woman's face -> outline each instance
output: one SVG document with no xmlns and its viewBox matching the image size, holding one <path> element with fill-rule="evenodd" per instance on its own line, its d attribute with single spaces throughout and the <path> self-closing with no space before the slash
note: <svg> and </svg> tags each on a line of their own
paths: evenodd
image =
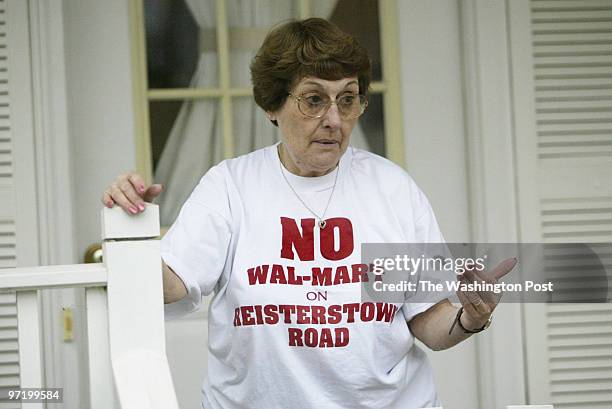
<svg viewBox="0 0 612 409">
<path fill-rule="evenodd" d="M 344 119 L 339 115 L 337 104 L 332 104 L 326 113 L 320 118 L 310 118 L 301 113 L 294 97 L 289 96 L 282 107 L 277 112 L 268 112 L 269 119 L 277 121 L 281 132 L 282 143 L 280 149 L 280 157 L 283 164 L 290 172 L 302 176 L 320 176 L 332 171 L 347 148 L 349 143 L 351 133 L 358 119 Z M 359 89 L 357 76 L 333 81 L 325 80 L 314 77 L 305 77 L 291 90 L 291 94 L 297 97 L 314 93 L 327 95 L 331 101 L 335 101 L 346 93 L 359 94 Z"/>
</svg>

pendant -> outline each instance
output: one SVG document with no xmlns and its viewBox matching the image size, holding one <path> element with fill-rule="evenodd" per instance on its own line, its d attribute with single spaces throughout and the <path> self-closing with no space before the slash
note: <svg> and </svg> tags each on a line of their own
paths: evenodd
<svg viewBox="0 0 612 409">
<path fill-rule="evenodd" d="M 319 224 L 320 229 L 324 229 L 326 225 L 326 221 L 325 220 L 321 220 L 320 219 Z"/>
</svg>

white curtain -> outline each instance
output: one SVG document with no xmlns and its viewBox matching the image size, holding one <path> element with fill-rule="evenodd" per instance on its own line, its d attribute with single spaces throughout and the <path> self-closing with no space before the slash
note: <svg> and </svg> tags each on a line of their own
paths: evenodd
<svg viewBox="0 0 612 409">
<path fill-rule="evenodd" d="M 165 184 L 165 191 L 159 201 L 162 225 L 170 225 L 177 216 L 181 206 L 201 177 L 209 168 L 223 159 L 223 142 L 220 106 L 217 99 L 199 99 L 183 103 L 159 160 L 155 173 L 155 182 Z M 236 156 L 275 143 L 280 137 L 278 128 L 274 127 L 251 97 L 233 98 L 233 130 Z M 279 0 L 226 0 L 229 30 L 251 29 L 264 33 L 275 24 L 297 16 L 297 1 Z M 250 87 L 249 65 L 257 49 L 244 49 L 238 44 L 230 44 L 230 72 L 232 86 Z M 218 83 L 218 60 L 215 50 L 204 50 L 200 55 L 197 67 L 191 82 L 190 87 L 215 87 Z M 215 26 L 215 0 L 185 0 L 202 32 L 213 33 Z M 313 16 L 330 17 L 337 0 L 312 2 Z M 352 146 L 368 149 L 368 143 L 358 125 L 352 133 Z"/>
</svg>

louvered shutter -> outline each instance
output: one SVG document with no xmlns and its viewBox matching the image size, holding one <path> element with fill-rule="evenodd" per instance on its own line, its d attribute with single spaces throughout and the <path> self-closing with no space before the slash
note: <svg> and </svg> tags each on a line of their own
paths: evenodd
<svg viewBox="0 0 612 409">
<path fill-rule="evenodd" d="M 34 155 L 32 114 L 31 71 L 29 56 L 29 47 L 27 2 L 20 0 L 0 0 L 0 268 L 8 268 L 20 265 L 34 265 L 38 263 L 38 250 L 34 167 Z M 16 387 L 20 384 L 19 374 L 16 305 L 15 293 L 0 293 L 0 388 Z M 20 404 L 0 403 L 1 408 L 20 408 Z"/>
<path fill-rule="evenodd" d="M 532 62 L 534 89 L 535 127 L 537 139 L 538 200 L 539 204 L 541 241 L 547 243 L 612 243 L 612 0 L 530 0 Z M 555 304 L 526 307 L 528 387 L 531 399 L 552 402 L 556 409 L 612 409 L 612 303 L 587 304 Z M 612 256 L 609 245 L 600 258 L 607 267 L 608 281 L 612 284 Z M 589 267 L 578 263 L 577 267 L 583 273 L 582 282 L 588 285 Z M 548 267 L 552 267 L 555 262 L 552 258 Z"/>
<path fill-rule="evenodd" d="M 9 90 L 8 48 L 9 44 L 7 25 L 7 6 L 3 0 L 0 4 L 0 187 L 3 209 L 0 221 L 0 268 L 16 267 L 16 245 L 14 193 L 13 154 L 11 119 L 11 108 Z M 16 301 L 14 293 L 2 293 L 0 297 L 0 387 L 17 387 L 19 383 L 17 332 Z M 8 407 L 12 404 L 4 403 Z M 12 407 L 19 407 L 17 404 Z"/>
</svg>

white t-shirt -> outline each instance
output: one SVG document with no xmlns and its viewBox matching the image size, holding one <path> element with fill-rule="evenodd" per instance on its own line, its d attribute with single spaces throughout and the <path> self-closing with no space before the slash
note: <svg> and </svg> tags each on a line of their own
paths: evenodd
<svg viewBox="0 0 612 409">
<path fill-rule="evenodd" d="M 392 408 L 411 409 L 438 405 L 431 369 L 425 354 L 415 344 L 406 322 L 434 303 L 404 304 L 360 303 L 361 243 L 443 242 L 443 238 L 427 199 L 405 171 L 386 159 L 365 151 L 349 147 L 336 170 L 322 177 L 298 177 L 281 168 L 275 145 L 218 164 L 206 173 L 185 203 L 177 219 L 162 240 L 162 259 L 183 279 L 189 295 L 179 302 L 166 305 L 166 317 L 180 316 L 201 306 L 202 295 L 214 293 L 209 310 L 209 339 L 208 376 L 203 385 L 203 407 L 217 409 L 252 408 L 257 409 L 298 408 Z M 337 175 L 337 184 L 325 216 L 328 225 L 321 231 L 304 203 L 320 216 L 327 203 Z M 296 197 L 281 172 L 285 175 L 303 202 Z"/>
</svg>

